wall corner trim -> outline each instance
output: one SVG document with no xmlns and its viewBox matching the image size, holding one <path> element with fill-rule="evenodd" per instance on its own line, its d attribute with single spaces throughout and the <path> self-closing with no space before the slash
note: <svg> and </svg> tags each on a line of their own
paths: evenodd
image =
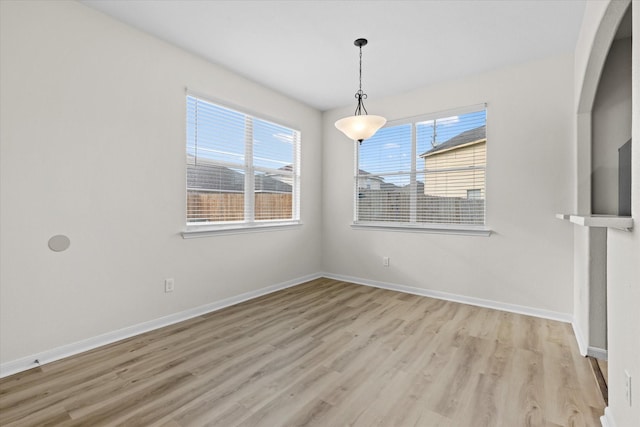
<svg viewBox="0 0 640 427">
<path fill-rule="evenodd" d="M 582 356 L 588 356 L 588 347 L 586 343 L 584 335 L 578 323 L 574 319 L 571 323 L 573 328 L 574 334 L 578 345 L 579 351 Z"/>
<path fill-rule="evenodd" d="M 322 277 L 322 275 L 316 273 L 300 277 L 280 283 L 196 307 L 138 324 L 51 349 L 15 360 L 0 364 L 0 378 L 8 376 L 90 350 L 128 338 L 137 335 L 167 326 L 230 306 Z"/>
<path fill-rule="evenodd" d="M 605 407 L 604 414 L 600 419 L 602 427 L 617 427 L 610 408 L 609 406 Z"/>
</svg>

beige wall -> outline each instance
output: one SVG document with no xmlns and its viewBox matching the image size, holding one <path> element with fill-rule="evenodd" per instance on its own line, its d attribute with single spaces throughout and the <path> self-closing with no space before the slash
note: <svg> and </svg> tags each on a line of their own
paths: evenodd
<svg viewBox="0 0 640 427">
<path fill-rule="evenodd" d="M 485 198 L 485 169 L 479 169 L 467 170 L 446 171 L 427 174 L 425 178 L 424 194 L 432 196 L 439 196 L 467 198 L 467 190 L 481 189 L 481 198 Z M 441 152 L 437 152 L 424 158 L 426 170 L 431 170 L 457 168 L 466 168 L 479 165 L 483 167 L 486 163 L 486 142 L 482 142 L 471 145 L 459 147 Z"/>
</svg>

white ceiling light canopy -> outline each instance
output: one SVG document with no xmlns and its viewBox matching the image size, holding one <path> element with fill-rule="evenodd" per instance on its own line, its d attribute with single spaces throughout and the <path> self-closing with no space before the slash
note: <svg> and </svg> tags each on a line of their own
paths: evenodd
<svg viewBox="0 0 640 427">
<path fill-rule="evenodd" d="M 359 89 L 356 93 L 357 105 L 354 115 L 339 120 L 335 122 L 335 127 L 352 140 L 357 140 L 360 144 L 365 139 L 372 137 L 387 121 L 384 117 L 373 115 L 369 115 L 364 105 L 363 100 L 367 98 L 367 94 L 362 91 L 362 48 L 369 42 L 363 38 L 359 38 L 354 41 L 354 45 L 359 48 Z"/>
</svg>

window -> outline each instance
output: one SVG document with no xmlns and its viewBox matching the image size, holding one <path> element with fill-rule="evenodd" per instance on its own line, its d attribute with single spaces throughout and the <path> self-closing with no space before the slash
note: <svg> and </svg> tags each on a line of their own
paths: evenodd
<svg viewBox="0 0 640 427">
<path fill-rule="evenodd" d="M 381 129 L 371 138 L 356 146 L 357 166 L 355 173 L 355 224 L 406 227 L 474 229 L 485 225 L 485 207 L 486 129 L 486 105 L 481 105 L 451 111 L 391 122 Z"/>
<path fill-rule="evenodd" d="M 482 190 L 480 189 L 468 189 L 467 192 L 467 199 L 482 199 Z"/>
<path fill-rule="evenodd" d="M 187 141 L 186 146 L 187 168 L 187 216 L 186 221 L 188 228 L 241 228 L 282 223 L 289 223 L 299 220 L 299 154 L 300 132 L 281 125 L 239 112 L 191 95 L 187 95 Z"/>
</svg>

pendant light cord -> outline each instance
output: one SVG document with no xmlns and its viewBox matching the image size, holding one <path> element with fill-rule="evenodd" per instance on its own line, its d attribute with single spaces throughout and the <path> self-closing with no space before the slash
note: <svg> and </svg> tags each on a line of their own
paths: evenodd
<svg viewBox="0 0 640 427">
<path fill-rule="evenodd" d="M 369 113 L 367 111 L 362 100 L 367 98 L 367 94 L 363 93 L 362 88 L 362 46 L 359 46 L 359 89 L 356 93 L 355 96 L 358 101 L 356 109 L 354 115 L 358 116 L 363 114 L 363 110 L 365 115 Z"/>
<path fill-rule="evenodd" d="M 362 92 L 362 48 L 360 45 L 359 50 L 359 92 Z"/>
</svg>

